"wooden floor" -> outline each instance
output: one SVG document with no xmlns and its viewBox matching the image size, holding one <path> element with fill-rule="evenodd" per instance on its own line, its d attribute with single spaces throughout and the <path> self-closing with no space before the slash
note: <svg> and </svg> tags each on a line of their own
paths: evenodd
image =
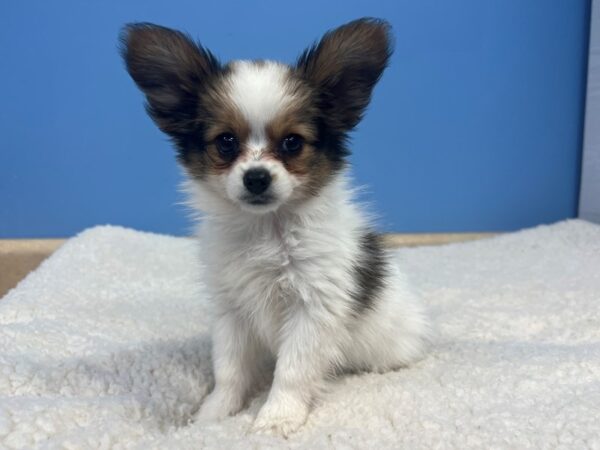
<svg viewBox="0 0 600 450">
<path fill-rule="evenodd" d="M 6 240 L 0 239 L 0 298 L 13 287 L 30 272 L 38 267 L 40 263 L 55 251 L 65 240 L 61 239 L 28 239 Z M 384 234 L 385 243 L 391 248 L 406 246 L 436 245 L 478 239 L 492 236 L 494 233 L 454 233 L 450 234 Z"/>
</svg>

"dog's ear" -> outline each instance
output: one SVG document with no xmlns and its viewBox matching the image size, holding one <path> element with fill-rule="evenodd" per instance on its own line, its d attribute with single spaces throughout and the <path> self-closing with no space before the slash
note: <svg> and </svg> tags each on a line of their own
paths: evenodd
<svg viewBox="0 0 600 450">
<path fill-rule="evenodd" d="M 296 71 L 318 90 L 322 109 L 325 113 L 325 118 L 329 126 L 342 133 L 349 131 L 359 123 L 371 97 L 372 89 L 381 76 L 393 51 L 390 25 L 386 21 L 369 18 L 363 18 L 349 23 L 326 33 L 321 41 L 304 51 L 297 61 Z"/>
<path fill-rule="evenodd" d="M 219 73 L 221 69 L 219 62 L 210 52 L 194 42 L 186 35 L 178 31 L 147 23 L 136 23 L 125 26 L 120 36 L 120 51 L 130 75 L 146 96 L 148 112 L 160 129 L 169 135 L 177 142 L 184 140 L 195 129 L 199 105 L 199 95 L 203 84 L 209 78 Z"/>
</svg>

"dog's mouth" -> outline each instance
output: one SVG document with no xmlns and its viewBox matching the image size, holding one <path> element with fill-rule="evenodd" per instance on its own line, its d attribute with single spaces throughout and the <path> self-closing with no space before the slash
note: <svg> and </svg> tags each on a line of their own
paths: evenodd
<svg viewBox="0 0 600 450">
<path fill-rule="evenodd" d="M 262 214 L 274 211 L 280 206 L 278 200 L 275 196 L 262 194 L 260 195 L 247 195 L 241 198 L 240 205 L 242 209 L 255 214 Z"/>
<path fill-rule="evenodd" d="M 241 199 L 247 204 L 257 206 L 261 206 L 268 205 L 275 202 L 275 198 L 271 195 L 266 195 L 263 194 L 259 195 L 246 196 Z"/>
</svg>

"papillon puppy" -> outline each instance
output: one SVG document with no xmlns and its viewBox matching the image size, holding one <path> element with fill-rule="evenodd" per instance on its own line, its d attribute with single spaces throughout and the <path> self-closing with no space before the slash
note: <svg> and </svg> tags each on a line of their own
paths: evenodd
<svg viewBox="0 0 600 450">
<path fill-rule="evenodd" d="M 402 367 L 424 355 L 429 328 L 422 306 L 384 250 L 380 237 L 371 230 L 368 218 L 354 201 L 347 177 L 348 136 L 361 119 L 392 52 L 390 25 L 382 20 L 364 18 L 327 32 L 319 42 L 304 51 L 293 66 L 268 60 L 220 62 L 212 53 L 183 33 L 152 24 L 138 23 L 126 26 L 121 37 L 122 53 L 128 72 L 145 95 L 147 111 L 158 127 L 171 138 L 187 177 L 186 188 L 192 205 L 203 214 L 199 233 L 206 286 L 209 290 L 212 313 L 212 353 L 215 386 L 198 411 L 198 420 L 220 420 L 241 410 L 266 371 L 272 370 L 273 380 L 268 397 L 253 423 L 253 430 L 286 435 L 301 427 L 329 377 L 342 371 L 387 371 Z"/>
</svg>

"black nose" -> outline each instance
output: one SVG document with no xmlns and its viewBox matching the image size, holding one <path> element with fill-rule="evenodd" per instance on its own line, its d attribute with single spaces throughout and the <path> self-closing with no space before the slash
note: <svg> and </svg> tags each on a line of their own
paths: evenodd
<svg viewBox="0 0 600 450">
<path fill-rule="evenodd" d="M 261 194 L 265 192 L 269 186 L 271 182 L 271 177 L 270 173 L 266 170 L 261 168 L 255 168 L 247 171 L 244 175 L 243 181 L 245 186 L 250 193 L 257 195 Z"/>
</svg>

